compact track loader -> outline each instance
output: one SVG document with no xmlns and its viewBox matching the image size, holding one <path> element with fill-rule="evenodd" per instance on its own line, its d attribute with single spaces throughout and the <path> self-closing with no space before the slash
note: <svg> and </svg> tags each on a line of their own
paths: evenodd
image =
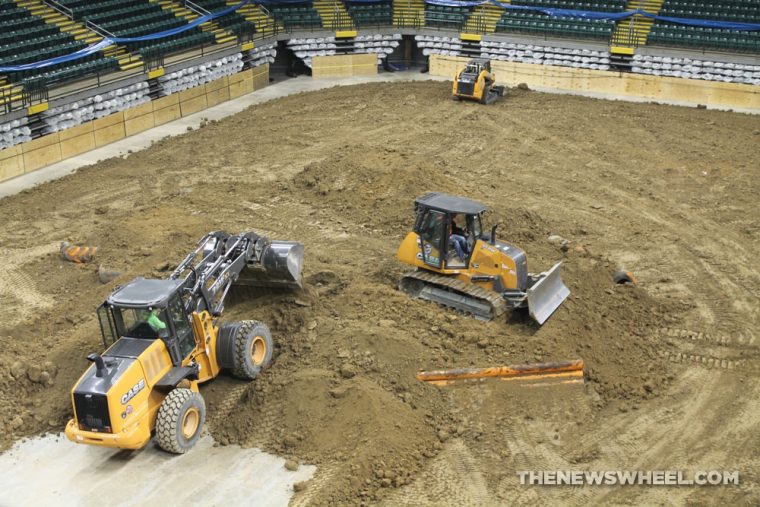
<svg viewBox="0 0 760 507">
<path fill-rule="evenodd" d="M 230 235 L 223 232 L 212 232 L 202 238 L 196 247 L 166 280 L 137 278 L 115 290 L 97 310 L 105 352 L 86 356 L 92 363 L 70 392 L 75 415 L 65 428 L 65 435 L 73 442 L 125 449 L 143 448 L 154 434 L 160 447 L 171 453 L 186 453 L 199 439 L 205 418 L 205 403 L 198 391 L 198 385 L 214 378 L 225 369 L 238 378 L 252 380 L 272 361 L 273 347 L 271 334 L 266 324 L 251 320 L 220 324 L 216 320 L 223 313 L 225 299 L 233 284 L 292 288 L 301 287 L 303 246 L 295 242 L 269 240 L 252 232 Z"/>
<path fill-rule="evenodd" d="M 456 100 L 466 99 L 467 100 L 474 100 L 486 105 L 491 104 L 506 94 L 506 87 L 495 85 L 495 76 L 491 71 L 490 60 L 484 59 L 471 59 L 463 69 L 457 72 L 453 81 L 453 93 L 452 98 Z"/>
<path fill-rule="evenodd" d="M 413 231 L 408 233 L 398 249 L 397 257 L 403 263 L 414 266 L 415 270 L 403 276 L 400 282 L 400 289 L 412 297 L 432 301 L 461 311 L 481 320 L 490 320 L 504 314 L 507 309 L 527 308 L 531 317 L 540 324 L 544 323 L 569 295 L 569 291 L 560 278 L 560 262 L 544 273 L 533 274 L 528 272 L 525 252 L 514 246 L 497 240 L 495 224 L 488 235 L 483 232 L 482 216 L 487 210 L 483 204 L 465 198 L 439 193 L 430 193 L 415 199 L 415 222 Z"/>
</svg>

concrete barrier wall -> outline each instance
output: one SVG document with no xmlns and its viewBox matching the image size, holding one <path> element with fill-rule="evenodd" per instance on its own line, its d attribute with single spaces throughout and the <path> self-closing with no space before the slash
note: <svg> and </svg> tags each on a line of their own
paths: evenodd
<svg viewBox="0 0 760 507">
<path fill-rule="evenodd" d="M 0 182 L 80 154 L 174 120 L 200 111 L 267 86 L 269 81 L 269 65 L 263 65 L 177 93 L 65 130 L 55 133 L 0 151 Z"/>
<path fill-rule="evenodd" d="M 373 53 L 369 54 L 357 54 L 326 56 L 317 56 L 312 59 L 312 78 L 318 78 L 358 76 L 376 75 L 378 66 L 377 55 Z"/>
<path fill-rule="evenodd" d="M 492 69 L 497 78 L 497 82 L 511 86 L 524 83 L 533 88 L 549 88 L 584 93 L 595 93 L 661 102 L 686 103 L 696 103 L 718 108 L 749 109 L 760 111 L 760 87 L 744 84 L 728 83 L 605 71 L 591 70 L 500 61 L 492 61 Z M 455 72 L 466 64 L 468 58 L 436 55 L 430 55 L 430 71 L 431 75 L 453 78 Z"/>
</svg>

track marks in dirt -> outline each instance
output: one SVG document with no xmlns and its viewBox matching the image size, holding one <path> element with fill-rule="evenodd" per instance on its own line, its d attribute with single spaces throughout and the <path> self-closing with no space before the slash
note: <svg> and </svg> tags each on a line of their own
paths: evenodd
<svg viewBox="0 0 760 507">
<path fill-rule="evenodd" d="M 9 249 L 0 249 L 0 257 L 3 261 L 4 267 L 3 274 L 0 278 L 0 295 L 11 299 L 14 304 L 7 303 L 0 305 L 0 320 L 6 325 L 14 325 L 19 323 L 36 311 L 50 307 L 54 304 L 54 299 L 48 294 L 38 288 L 38 283 L 45 277 L 41 272 L 37 278 L 23 271 L 24 265 L 45 255 L 56 252 L 59 245 L 55 243 L 50 243 L 29 248 Z"/>
<path fill-rule="evenodd" d="M 489 491 L 484 477 L 480 471 L 484 467 L 463 441 L 458 438 L 448 442 L 439 453 L 417 477 L 412 484 L 402 487 L 384 499 L 379 505 L 390 507 L 435 507 L 443 505 L 476 506 L 487 505 L 492 502 L 493 493 Z"/>
</svg>

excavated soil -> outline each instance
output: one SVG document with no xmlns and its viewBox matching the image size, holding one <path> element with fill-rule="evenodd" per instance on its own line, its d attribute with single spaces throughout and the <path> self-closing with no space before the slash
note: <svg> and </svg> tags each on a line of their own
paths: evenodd
<svg viewBox="0 0 760 507">
<path fill-rule="evenodd" d="M 295 505 L 486 505 L 536 503 L 569 504 L 760 504 L 757 464 L 760 441 L 759 297 L 760 195 L 760 118 L 727 112 L 622 103 L 517 90 L 492 107 L 450 101 L 447 83 L 420 82 L 343 87 L 271 101 L 121 159 L 104 160 L 75 174 L 0 201 L 3 275 L 0 279 L 0 443 L 5 449 L 18 438 L 62 429 L 71 412 L 68 391 L 87 364 L 84 356 L 101 348 L 94 309 L 115 286 L 139 275 L 165 277 L 204 232 L 256 230 L 273 238 L 297 240 L 306 244 L 304 291 L 236 293 L 222 319 L 255 318 L 270 324 L 277 343 L 274 365 L 250 384 L 222 376 L 203 388 L 209 411 L 208 429 L 218 442 L 254 446 L 318 466 L 316 476 L 294 497 Z M 560 259 L 571 296 L 542 328 L 521 313 L 486 324 L 404 296 L 395 287 L 405 268 L 394 259 L 397 245 L 411 226 L 413 197 L 436 189 L 485 201 L 501 238 L 527 250 L 531 271 L 543 271 Z M 543 487 L 519 485 L 517 470 L 739 470 L 741 485 L 714 487 Z M 586 361 L 587 384 L 523 386 L 499 381 L 441 388 L 421 384 L 413 378 L 417 370 L 574 359 Z M 94 263 L 78 265 L 60 260 L 57 246 L 63 240 L 99 247 Z M 635 272 L 638 285 L 614 285 L 611 274 L 620 266 Z M 97 273 L 98 264 L 124 273 L 114 281 L 101 285 Z"/>
</svg>

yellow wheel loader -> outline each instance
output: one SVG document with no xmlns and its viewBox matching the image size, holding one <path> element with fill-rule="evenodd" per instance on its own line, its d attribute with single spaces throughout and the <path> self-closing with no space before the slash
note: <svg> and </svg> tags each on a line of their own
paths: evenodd
<svg viewBox="0 0 760 507">
<path fill-rule="evenodd" d="M 198 384 L 211 380 L 224 370 L 239 378 L 252 380 L 272 361 L 273 338 L 266 324 L 252 320 L 221 324 L 217 321 L 224 308 L 224 301 L 233 284 L 290 288 L 300 287 L 304 246 L 295 242 L 269 240 L 252 232 L 232 236 L 223 232 L 212 232 L 202 238 L 196 247 L 167 279 L 135 279 L 111 293 L 97 311 L 105 352 L 86 356 L 92 363 L 71 390 L 74 418 L 66 425 L 65 434 L 73 442 L 123 449 L 138 449 L 144 447 L 154 434 L 159 447 L 171 453 L 186 453 L 200 437 L 206 413 L 205 403 L 198 389 Z"/>
<path fill-rule="evenodd" d="M 463 69 L 457 72 L 454 78 L 453 83 L 452 98 L 456 100 L 464 99 L 477 101 L 483 104 L 491 104 L 506 94 L 506 87 L 495 85 L 495 76 L 491 71 L 491 67 L 490 60 L 484 59 L 471 59 Z"/>
<path fill-rule="evenodd" d="M 402 242 L 397 253 L 398 261 L 417 268 L 402 277 L 399 289 L 413 297 L 434 302 L 463 312 L 481 320 L 490 320 L 504 314 L 507 309 L 527 308 L 530 315 L 538 324 L 543 324 L 568 296 L 569 291 L 562 281 L 560 274 L 561 263 L 556 264 L 546 272 L 535 274 L 528 272 L 525 252 L 517 247 L 497 240 L 495 224 L 489 234 L 484 233 L 482 218 L 487 209 L 483 204 L 465 198 L 439 193 L 428 193 L 415 200 L 415 225 Z"/>
</svg>

